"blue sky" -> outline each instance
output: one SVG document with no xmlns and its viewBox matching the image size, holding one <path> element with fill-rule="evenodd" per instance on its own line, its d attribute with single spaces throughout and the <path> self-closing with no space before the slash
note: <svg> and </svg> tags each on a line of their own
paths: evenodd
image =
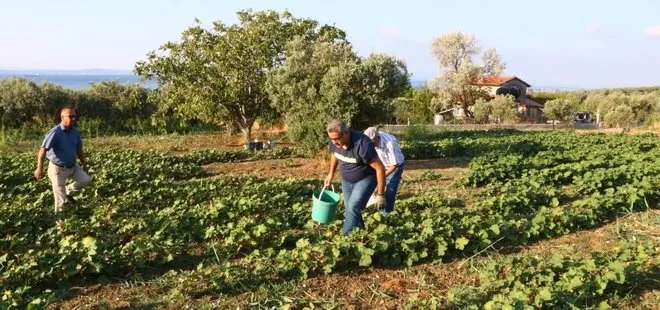
<svg viewBox="0 0 660 310">
<path fill-rule="evenodd" d="M 545 1 L 541 4 L 534 1 L 392 1 L 250 1 L 177 1 L 171 0 L 91 1 L 13 1 L 5 0 L 0 3 L 0 68 L 83 69 L 87 68 L 132 69 L 134 63 L 147 53 L 169 40 L 177 40 L 184 29 L 191 25 L 196 17 L 209 26 L 212 21 L 235 22 L 235 11 L 246 8 L 283 10 L 288 8 L 295 16 L 314 18 L 324 23 L 334 24 L 345 30 L 358 53 L 365 56 L 372 52 L 384 52 L 404 59 L 415 80 L 431 79 L 440 72 L 430 52 L 430 41 L 435 37 L 451 31 L 465 31 L 474 34 L 485 48 L 494 46 L 507 64 L 506 74 L 516 75 L 536 87 L 611 87 L 660 85 L 660 1 Z"/>
</svg>

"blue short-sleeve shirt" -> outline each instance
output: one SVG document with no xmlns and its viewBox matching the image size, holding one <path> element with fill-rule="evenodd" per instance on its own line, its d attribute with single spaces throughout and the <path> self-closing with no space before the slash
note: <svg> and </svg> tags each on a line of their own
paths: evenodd
<svg viewBox="0 0 660 310">
<path fill-rule="evenodd" d="M 74 127 L 68 130 L 67 131 L 61 123 L 52 128 L 46 135 L 41 147 L 47 149 L 47 158 L 52 162 L 56 164 L 69 166 L 75 164 L 78 150 L 82 150 L 82 140 L 79 131 Z"/>
<path fill-rule="evenodd" d="M 379 159 L 373 142 L 365 135 L 359 131 L 350 130 L 350 141 L 347 149 L 335 146 L 330 140 L 329 145 L 329 150 L 338 161 L 343 180 L 350 182 L 356 182 L 361 180 L 368 176 L 375 175 L 375 171 L 370 165 L 374 160 Z"/>
</svg>

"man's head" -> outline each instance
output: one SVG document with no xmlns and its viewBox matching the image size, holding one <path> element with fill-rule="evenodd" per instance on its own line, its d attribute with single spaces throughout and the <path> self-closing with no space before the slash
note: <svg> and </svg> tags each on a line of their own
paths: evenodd
<svg viewBox="0 0 660 310">
<path fill-rule="evenodd" d="M 343 122 L 341 120 L 335 119 L 328 124 L 327 129 L 328 138 L 330 139 L 335 146 L 347 149 L 350 142 L 350 133 L 347 125 Z"/>
<path fill-rule="evenodd" d="M 375 146 L 378 146 L 380 142 L 380 137 L 378 133 L 378 128 L 374 126 L 367 128 L 364 132 L 364 134 L 371 139 Z"/>
<path fill-rule="evenodd" d="M 67 106 L 62 109 L 60 114 L 61 122 L 64 127 L 68 129 L 73 127 L 75 124 L 77 119 L 76 112 L 74 108 L 70 106 Z"/>
</svg>

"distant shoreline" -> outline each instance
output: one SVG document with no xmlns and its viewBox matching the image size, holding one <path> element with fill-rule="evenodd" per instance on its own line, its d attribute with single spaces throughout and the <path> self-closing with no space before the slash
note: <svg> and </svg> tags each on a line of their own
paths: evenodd
<svg viewBox="0 0 660 310">
<path fill-rule="evenodd" d="M 88 89 L 91 83 L 97 83 L 105 81 L 117 81 L 122 84 L 138 84 L 150 89 L 157 88 L 157 81 L 143 81 L 140 77 L 128 72 L 107 70 L 89 71 L 60 71 L 54 70 L 50 71 L 46 70 L 37 71 L 37 70 L 16 71 L 0 69 L 0 80 L 12 77 L 21 77 L 29 79 L 38 84 L 49 82 L 66 88 L 77 89 Z M 659 87 L 657 86 L 619 87 L 601 88 L 550 86 L 531 87 L 531 92 L 557 92 L 587 90 L 610 89 L 642 88 L 649 87 Z M 424 80 L 411 80 L 411 86 L 418 88 L 425 87 L 428 81 Z"/>
<path fill-rule="evenodd" d="M 137 84 L 150 89 L 154 89 L 157 88 L 157 81 L 144 81 L 138 76 L 131 74 L 88 74 L 84 73 L 78 74 L 63 74 L 51 73 L 47 74 L 31 73 L 24 73 L 20 74 L 16 73 L 0 73 L 0 79 L 4 79 L 14 77 L 20 77 L 28 79 L 37 84 L 50 83 L 67 88 L 80 90 L 89 88 L 91 83 L 98 83 L 106 81 L 116 81 L 122 84 Z"/>
</svg>

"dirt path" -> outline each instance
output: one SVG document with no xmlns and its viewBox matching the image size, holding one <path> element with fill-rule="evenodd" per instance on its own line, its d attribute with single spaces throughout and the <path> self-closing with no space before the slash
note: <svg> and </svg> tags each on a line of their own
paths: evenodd
<svg viewBox="0 0 660 310">
<path fill-rule="evenodd" d="M 269 160 L 250 161 L 237 163 L 216 163 L 204 166 L 205 171 L 214 174 L 233 174 L 237 175 L 250 174 L 254 174 L 265 177 L 274 177 L 289 176 L 303 178 L 322 178 L 328 173 L 328 163 L 326 158 L 322 157 L 309 159 L 305 158 L 279 159 Z M 417 178 L 426 171 L 430 170 L 449 175 L 455 176 L 463 172 L 467 166 L 468 160 L 463 158 L 440 158 L 442 159 L 414 160 L 407 161 L 405 166 L 404 175 L 409 178 Z"/>
</svg>

